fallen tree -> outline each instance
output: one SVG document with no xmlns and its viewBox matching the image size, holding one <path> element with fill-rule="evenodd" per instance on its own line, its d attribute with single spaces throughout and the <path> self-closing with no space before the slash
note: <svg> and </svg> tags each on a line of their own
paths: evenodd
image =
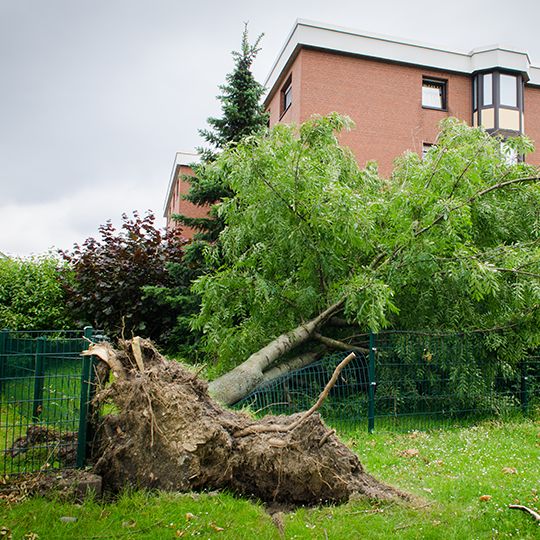
<svg viewBox="0 0 540 540">
<path fill-rule="evenodd" d="M 234 369 L 209 384 L 209 392 L 224 404 L 234 404 L 263 382 L 268 382 L 272 378 L 282 375 L 284 367 L 271 369 L 271 376 L 264 373 L 269 367 L 286 354 L 312 337 L 319 326 L 342 306 L 343 300 L 334 304 L 310 321 L 285 334 L 280 335 L 260 350 L 253 354 L 244 362 Z M 314 355 L 304 355 L 301 360 L 295 359 L 287 363 L 288 369 L 297 369 L 314 361 Z"/>
<path fill-rule="evenodd" d="M 493 353 L 494 372 L 515 368 L 523 355 L 540 341 L 540 217 L 539 170 L 521 161 L 510 162 L 508 152 L 524 155 L 533 149 L 526 137 L 503 140 L 449 118 L 444 122 L 436 144 L 423 159 L 412 152 L 398 158 L 391 180 L 381 178 L 373 164 L 360 171 L 350 151 L 339 146 L 335 133 L 350 125 L 348 119 L 333 114 L 323 118 L 314 118 L 300 126 L 277 125 L 267 136 L 252 137 L 225 151 L 212 164 L 215 174 L 227 177 L 236 196 L 222 203 L 220 211 L 226 226 L 213 250 L 224 260 L 218 272 L 200 277 L 193 286 L 202 299 L 201 310 L 193 325 L 204 333 L 206 350 L 216 377 L 210 384 L 210 393 L 220 402 L 230 404 L 244 397 L 260 384 L 295 368 L 328 350 L 366 351 L 366 333 L 387 328 L 457 332 L 498 330 L 497 337 L 486 335 L 487 346 Z"/>
<path fill-rule="evenodd" d="M 108 403 L 114 405 L 115 412 L 101 418 L 93 445 L 95 471 L 103 477 L 105 486 L 116 490 L 128 485 L 178 491 L 228 489 L 245 496 L 254 497 L 270 503 L 284 503 L 290 505 L 346 502 L 352 494 L 358 494 L 375 499 L 407 499 L 408 495 L 375 479 L 365 471 L 358 458 L 323 422 L 316 411 L 328 393 L 339 372 L 354 355 L 342 362 L 317 402 L 309 411 L 289 416 L 268 416 L 258 421 L 244 413 L 224 409 L 208 396 L 207 384 L 177 362 L 169 361 L 162 357 L 149 341 L 135 338 L 121 344 L 121 350 L 113 350 L 109 344 L 93 344 L 85 354 L 97 355 L 115 374 L 114 382 L 98 391 L 95 399 L 98 404 Z"/>
</svg>

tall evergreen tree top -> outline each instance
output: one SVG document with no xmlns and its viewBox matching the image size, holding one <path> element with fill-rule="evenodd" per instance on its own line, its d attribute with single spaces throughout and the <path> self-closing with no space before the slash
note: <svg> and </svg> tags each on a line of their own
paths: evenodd
<svg viewBox="0 0 540 540">
<path fill-rule="evenodd" d="M 226 77 L 226 84 L 220 86 L 222 94 L 218 96 L 223 113 L 221 118 L 208 118 L 208 129 L 198 130 L 201 135 L 213 148 L 199 148 L 198 152 L 202 155 L 200 163 L 194 167 L 195 176 L 189 178 L 190 189 L 185 199 L 198 206 L 211 206 L 222 199 L 232 195 L 226 176 L 222 175 L 217 176 L 208 174 L 205 167 L 216 158 L 216 154 L 230 144 L 239 142 L 245 137 L 259 132 L 267 126 L 268 116 L 260 102 L 265 88 L 256 81 L 251 71 L 251 67 L 256 56 L 260 50 L 259 44 L 264 34 L 260 34 L 252 46 L 248 40 L 248 27 L 245 23 L 242 39 L 241 50 L 232 52 L 234 60 L 234 69 Z M 186 251 L 188 258 L 200 259 L 202 246 L 197 245 L 198 241 L 215 242 L 224 225 L 212 210 L 208 217 L 194 218 L 179 213 L 173 218 L 183 225 L 197 229 L 194 242 Z"/>
<path fill-rule="evenodd" d="M 257 54 L 260 50 L 259 44 L 264 34 L 259 35 L 254 44 L 250 45 L 248 38 L 248 30 L 246 22 L 242 38 L 241 51 L 232 51 L 235 64 L 234 70 L 226 76 L 226 84 L 220 85 L 221 95 L 217 96 L 220 101 L 223 114 L 221 118 L 210 117 L 207 121 L 211 129 L 199 130 L 200 135 L 216 149 L 222 149 L 231 142 L 239 142 L 243 137 L 257 132 L 267 125 L 268 117 L 260 101 L 264 91 L 264 87 L 256 81 L 251 71 L 252 64 Z M 203 151 L 203 160 L 208 157 L 208 151 Z"/>
</svg>

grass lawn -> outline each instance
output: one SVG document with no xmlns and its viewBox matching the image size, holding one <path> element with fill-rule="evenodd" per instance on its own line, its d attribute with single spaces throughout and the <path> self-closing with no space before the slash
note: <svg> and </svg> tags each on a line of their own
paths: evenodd
<svg viewBox="0 0 540 540">
<path fill-rule="evenodd" d="M 141 492 L 127 492 L 114 502 L 88 501 L 81 505 L 47 501 L 36 497 L 18 504 L 0 503 L 0 526 L 12 531 L 13 538 L 67 539 L 80 538 L 144 538 L 167 539 L 181 538 L 264 539 L 308 539 L 401 538 L 482 539 L 501 538 L 540 539 L 540 528 L 528 514 L 506 508 L 508 504 L 519 503 L 538 510 L 540 506 L 540 420 L 501 423 L 488 422 L 472 427 L 447 431 L 373 434 L 349 432 L 344 435 L 368 470 L 379 478 L 414 494 L 423 500 L 415 506 L 403 503 L 374 504 L 364 500 L 353 501 L 339 507 L 303 508 L 283 517 L 283 536 L 260 504 L 237 499 L 229 494 L 189 494 L 185 495 Z M 61 521 L 62 517 L 78 518 L 76 521 Z"/>
</svg>

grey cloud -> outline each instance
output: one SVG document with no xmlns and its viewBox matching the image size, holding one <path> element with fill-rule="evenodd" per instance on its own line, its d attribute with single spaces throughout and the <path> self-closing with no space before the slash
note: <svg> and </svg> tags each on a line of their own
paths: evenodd
<svg viewBox="0 0 540 540">
<path fill-rule="evenodd" d="M 201 143 L 197 130 L 205 126 L 207 116 L 219 115 L 218 86 L 232 66 L 231 50 L 238 49 L 244 21 L 249 21 L 252 38 L 265 31 L 261 52 L 253 68 L 258 79 L 263 82 L 296 17 L 309 18 L 379 33 L 401 36 L 465 50 L 487 43 L 505 41 L 530 50 L 533 61 L 540 65 L 540 44 L 536 39 L 536 25 L 540 9 L 534 0 L 488 2 L 492 13 L 486 18 L 485 4 L 458 0 L 443 13 L 424 13 L 425 2 L 418 0 L 403 1 L 277 0 L 271 4 L 246 0 L 215 1 L 153 0 L 0 0 L 0 209 L 0 231 L 18 223 L 18 230 L 0 238 L 0 251 L 8 242 L 10 251 L 24 253 L 41 251 L 53 244 L 63 248 L 92 234 L 106 218 L 118 219 L 122 211 L 151 208 L 160 216 L 174 153 L 178 150 L 189 151 Z M 100 212 L 90 212 L 83 206 L 89 197 L 101 203 Z M 37 213 L 41 226 L 22 227 Z"/>
</svg>

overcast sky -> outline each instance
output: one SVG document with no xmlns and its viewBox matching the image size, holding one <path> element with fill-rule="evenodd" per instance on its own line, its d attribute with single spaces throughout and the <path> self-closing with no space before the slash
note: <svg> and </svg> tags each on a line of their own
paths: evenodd
<svg viewBox="0 0 540 540">
<path fill-rule="evenodd" d="M 496 43 L 512 45 L 529 52 L 533 64 L 540 65 L 539 0 L 455 0 L 444 3 L 425 0 L 312 0 L 259 2 L 251 0 L 0 0 L 0 252 L 21 256 L 43 253 L 52 248 L 66 249 L 96 233 L 99 225 L 110 218 L 117 224 L 123 212 L 154 210 L 162 226 L 163 206 L 175 151 L 193 151 L 201 142 L 196 130 L 206 126 L 206 117 L 219 115 L 218 88 L 233 65 L 230 52 L 239 48 L 244 21 L 248 21 L 251 39 L 264 32 L 261 51 L 254 65 L 255 76 L 263 83 L 296 18 L 304 18 L 433 44 L 463 51 Z"/>
</svg>

